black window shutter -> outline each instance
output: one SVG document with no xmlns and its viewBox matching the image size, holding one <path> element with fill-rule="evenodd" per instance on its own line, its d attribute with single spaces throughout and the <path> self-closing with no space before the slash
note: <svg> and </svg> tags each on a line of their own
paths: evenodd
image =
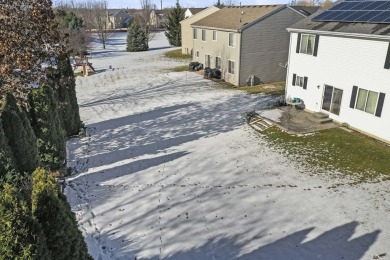
<svg viewBox="0 0 390 260">
<path fill-rule="evenodd" d="M 355 108 L 355 103 L 357 94 L 358 88 L 357 86 L 353 86 L 352 94 L 350 104 L 350 108 Z"/>
<path fill-rule="evenodd" d="M 297 44 L 296 49 L 296 53 L 299 53 L 300 49 L 301 34 L 302 33 L 298 33 Z"/>
<path fill-rule="evenodd" d="M 292 85 L 295 86 L 296 80 L 296 74 L 293 74 L 293 78 Z"/>
<path fill-rule="evenodd" d="M 380 93 L 379 97 L 376 111 L 375 116 L 380 117 L 381 117 L 383 106 L 384 105 L 385 93 Z"/>
<path fill-rule="evenodd" d="M 314 49 L 313 56 L 317 56 L 318 51 L 319 41 L 320 36 L 318 35 L 316 35 L 315 40 L 315 44 Z"/>
<path fill-rule="evenodd" d="M 303 89 L 307 89 L 307 87 L 308 77 L 304 77 L 304 82 Z"/>
<path fill-rule="evenodd" d="M 390 69 L 390 42 L 389 44 L 387 54 L 384 67 L 386 69 Z"/>
</svg>

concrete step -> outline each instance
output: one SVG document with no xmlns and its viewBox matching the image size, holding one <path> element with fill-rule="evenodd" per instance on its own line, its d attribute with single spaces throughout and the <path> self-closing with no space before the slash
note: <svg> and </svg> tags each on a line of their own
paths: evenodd
<svg viewBox="0 0 390 260">
<path fill-rule="evenodd" d="M 329 115 L 321 112 L 316 112 L 312 114 L 314 115 L 313 116 L 316 118 L 322 119 L 327 118 L 329 118 Z"/>
<path fill-rule="evenodd" d="M 257 130 L 262 132 L 263 131 L 269 128 L 273 125 L 273 123 L 259 116 L 255 116 L 257 117 L 253 118 L 249 124 L 254 128 Z"/>
<path fill-rule="evenodd" d="M 324 124 L 329 123 L 333 121 L 333 119 L 327 118 L 314 118 L 312 121 L 316 122 L 314 123 Z"/>
</svg>

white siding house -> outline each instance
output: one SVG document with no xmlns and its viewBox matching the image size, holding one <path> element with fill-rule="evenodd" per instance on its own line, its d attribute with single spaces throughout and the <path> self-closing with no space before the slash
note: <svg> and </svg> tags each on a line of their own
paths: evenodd
<svg viewBox="0 0 390 260">
<path fill-rule="evenodd" d="M 364 24 L 351 24 L 332 22 L 314 22 L 310 17 L 288 28 L 290 35 L 290 43 L 288 69 L 286 83 L 286 98 L 302 98 L 306 110 L 314 112 L 322 112 L 328 114 L 335 121 L 348 124 L 351 128 L 390 143 L 390 50 L 389 46 L 390 38 L 390 25 Z"/>
</svg>

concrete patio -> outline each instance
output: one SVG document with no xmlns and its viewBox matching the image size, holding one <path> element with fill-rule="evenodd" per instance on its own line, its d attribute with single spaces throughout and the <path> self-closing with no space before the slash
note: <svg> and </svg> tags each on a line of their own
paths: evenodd
<svg viewBox="0 0 390 260">
<path fill-rule="evenodd" d="M 260 116 L 267 119 L 272 121 L 276 125 L 291 134 L 305 134 L 333 128 L 340 127 L 340 125 L 333 122 L 323 114 L 315 114 L 307 112 L 303 110 L 298 109 L 288 106 L 267 110 L 256 111 Z"/>
</svg>

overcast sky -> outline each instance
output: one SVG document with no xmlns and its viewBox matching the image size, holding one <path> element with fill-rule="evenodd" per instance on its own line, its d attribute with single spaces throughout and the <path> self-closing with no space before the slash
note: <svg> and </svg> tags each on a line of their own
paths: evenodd
<svg viewBox="0 0 390 260">
<path fill-rule="evenodd" d="M 139 5 L 140 0 L 108 0 L 110 8 L 140 8 L 140 3 Z M 218 0 L 179 0 L 180 4 L 184 7 L 207 7 L 212 5 Z M 290 1 L 286 0 L 241 0 L 241 5 L 253 5 L 274 4 L 284 4 Z M 176 0 L 162 0 L 163 7 L 170 7 L 175 6 Z M 151 0 L 159 8 L 161 4 L 161 0 Z M 236 0 L 236 4 L 239 4 L 240 0 Z M 65 2 L 68 0 L 62 0 Z M 223 2 L 223 0 L 220 1 Z"/>
</svg>

